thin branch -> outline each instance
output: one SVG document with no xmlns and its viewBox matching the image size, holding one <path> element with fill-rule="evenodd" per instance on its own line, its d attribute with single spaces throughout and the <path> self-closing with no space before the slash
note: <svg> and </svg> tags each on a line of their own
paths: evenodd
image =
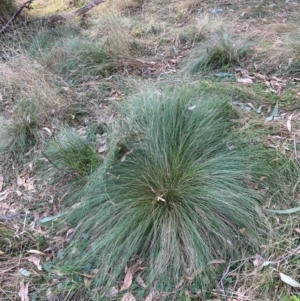
<svg viewBox="0 0 300 301">
<path fill-rule="evenodd" d="M 97 6 L 101 3 L 105 2 L 105 0 L 95 0 L 90 3 L 79 9 L 74 12 L 71 13 L 72 16 L 79 16 L 84 14 L 90 10 Z"/>
<path fill-rule="evenodd" d="M 300 245 L 297 246 L 297 247 L 289 251 L 285 254 L 277 261 L 276 260 L 277 264 L 277 271 L 279 271 L 279 268 L 282 262 L 285 261 L 296 254 L 300 251 Z"/>
<path fill-rule="evenodd" d="M 34 0 L 31 0 L 27 1 L 21 5 L 20 5 L 18 9 L 10 19 L 2 28 L 0 31 L 0 34 L 3 34 L 8 28 L 10 24 L 14 21 L 24 8 L 31 9 L 30 5 L 31 5 Z"/>
<path fill-rule="evenodd" d="M 226 292 L 225 290 L 224 281 L 227 277 L 230 271 L 231 265 L 232 265 L 232 261 L 230 260 L 228 265 L 226 269 L 223 273 L 221 278 L 219 282 L 220 285 L 222 290 L 222 293 L 224 300 L 227 300 Z"/>
<path fill-rule="evenodd" d="M 219 282 L 222 292 L 222 297 L 223 295 L 224 300 L 227 300 L 227 294 L 226 294 L 224 282 L 228 276 L 230 276 L 234 271 L 239 270 L 240 270 L 242 266 L 246 264 L 250 259 L 255 259 L 255 256 L 251 256 L 251 257 L 244 258 L 239 260 L 233 261 L 230 259 L 229 263 L 226 269 L 222 274 L 222 276 Z M 241 262 L 237 268 L 231 271 L 230 270 L 233 264 L 239 263 L 240 262 Z M 237 284 L 237 281 L 236 282 Z M 235 285 L 236 287 L 236 284 Z"/>
<path fill-rule="evenodd" d="M 27 214 L 25 213 L 20 213 L 16 214 L 10 214 L 2 216 L 0 216 L 0 220 L 3 220 L 10 221 L 15 218 L 18 218 L 27 216 Z"/>
</svg>

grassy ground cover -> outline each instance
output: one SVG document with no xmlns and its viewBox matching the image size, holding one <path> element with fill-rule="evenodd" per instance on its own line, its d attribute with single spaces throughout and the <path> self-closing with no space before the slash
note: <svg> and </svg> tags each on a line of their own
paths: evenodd
<svg viewBox="0 0 300 301">
<path fill-rule="evenodd" d="M 66 13 L 83 6 L 87 1 L 36 1 L 32 10 L 24 12 L 12 29 L 0 38 L 0 300 L 185 300 L 299 300 L 299 169 L 298 152 L 300 79 L 299 74 L 299 6 L 297 2 L 243 1 L 152 0 L 108 0 L 81 18 L 66 17 Z M 4 2 L 5 15 L 0 11 L 0 18 L 6 19 L 14 10 Z"/>
</svg>

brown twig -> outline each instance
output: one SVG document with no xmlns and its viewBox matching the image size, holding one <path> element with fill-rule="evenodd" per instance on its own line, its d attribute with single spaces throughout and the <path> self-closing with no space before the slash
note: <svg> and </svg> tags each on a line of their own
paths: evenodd
<svg viewBox="0 0 300 301">
<path fill-rule="evenodd" d="M 228 276 L 229 276 L 234 272 L 237 270 L 240 270 L 242 266 L 246 264 L 249 260 L 254 259 L 255 259 L 255 256 L 251 256 L 251 257 L 244 258 L 239 260 L 233 261 L 230 260 L 228 266 L 227 266 L 225 271 L 222 274 L 222 276 L 219 282 L 222 292 L 222 297 L 223 295 L 224 300 L 227 300 L 227 294 L 226 294 L 224 282 Z M 241 262 L 237 268 L 233 270 L 230 270 L 233 264 Z M 237 281 L 236 282 L 237 284 Z M 235 285 L 236 287 L 236 284 Z"/>
<path fill-rule="evenodd" d="M 0 220 L 3 220 L 10 221 L 15 218 L 25 217 L 26 215 L 26 213 L 19 213 L 17 214 L 10 214 L 2 216 L 0 216 Z"/>
<path fill-rule="evenodd" d="M 225 290 L 224 281 L 227 277 L 230 271 L 231 265 L 232 264 L 231 260 L 230 260 L 228 265 L 226 269 L 223 273 L 221 278 L 219 282 L 220 285 L 222 290 L 222 294 L 225 301 L 227 298 Z"/>
<path fill-rule="evenodd" d="M 285 261 L 296 254 L 300 251 L 300 245 L 297 246 L 297 247 L 289 251 L 280 258 L 274 262 L 277 263 L 277 271 L 279 271 L 280 266 L 283 261 Z"/>
<path fill-rule="evenodd" d="M 97 6 L 101 3 L 105 2 L 105 0 L 95 0 L 90 3 L 79 9 L 71 13 L 72 16 L 79 16 L 84 14 L 90 10 Z"/>
<path fill-rule="evenodd" d="M 8 28 L 10 24 L 14 21 L 24 8 L 31 9 L 30 5 L 31 5 L 34 0 L 31 0 L 27 1 L 21 5 L 20 5 L 18 9 L 10 19 L 2 28 L 0 31 L 0 34 L 3 34 Z"/>
</svg>

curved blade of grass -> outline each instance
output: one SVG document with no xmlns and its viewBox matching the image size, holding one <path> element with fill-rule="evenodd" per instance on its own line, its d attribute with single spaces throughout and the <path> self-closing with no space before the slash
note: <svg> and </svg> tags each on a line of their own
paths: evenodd
<svg viewBox="0 0 300 301">
<path fill-rule="evenodd" d="M 267 209 L 268 212 L 280 214 L 290 214 L 295 213 L 300 211 L 300 207 L 295 207 L 293 208 L 286 209 L 282 210 L 272 209 Z"/>
</svg>

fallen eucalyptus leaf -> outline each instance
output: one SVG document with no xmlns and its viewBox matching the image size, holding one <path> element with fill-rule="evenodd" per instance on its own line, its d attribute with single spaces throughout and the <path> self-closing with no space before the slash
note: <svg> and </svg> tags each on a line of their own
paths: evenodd
<svg viewBox="0 0 300 301">
<path fill-rule="evenodd" d="M 136 281 L 141 287 L 146 288 L 146 285 L 141 277 L 141 276 L 139 273 L 136 278 Z"/>
<path fill-rule="evenodd" d="M 260 267 L 259 269 L 261 270 L 262 268 L 268 266 L 272 264 L 277 264 L 277 262 L 269 261 L 264 261 Z"/>
<path fill-rule="evenodd" d="M 26 277 L 30 276 L 31 273 L 28 271 L 22 268 L 19 269 L 20 274 Z"/>
<path fill-rule="evenodd" d="M 234 100 L 233 102 L 232 100 L 232 104 L 234 105 L 241 106 L 239 107 L 244 108 L 244 104 L 242 102 Z"/>
<path fill-rule="evenodd" d="M 289 116 L 287 122 L 287 128 L 290 133 L 291 131 L 291 123 L 293 115 L 293 114 Z"/>
<path fill-rule="evenodd" d="M 26 252 L 28 252 L 28 253 L 40 255 L 46 255 L 46 254 L 38 250 L 30 250 Z"/>
<path fill-rule="evenodd" d="M 271 114 L 271 116 L 275 116 L 274 117 L 278 116 L 278 100 Z"/>
<path fill-rule="evenodd" d="M 275 121 L 280 120 L 280 117 L 278 117 L 270 116 L 266 118 L 266 121 L 270 121 L 274 120 Z"/>
<path fill-rule="evenodd" d="M 300 287 L 300 283 L 295 280 L 289 276 L 286 275 L 282 273 L 279 273 L 281 280 L 287 284 L 293 287 L 298 288 Z"/>
<path fill-rule="evenodd" d="M 36 265 L 37 269 L 41 271 L 42 269 L 41 265 L 40 264 L 40 258 L 37 257 L 33 255 L 31 255 L 25 259 L 27 259 L 27 260 L 31 262 L 35 265 Z"/>
<path fill-rule="evenodd" d="M 54 216 L 45 217 L 40 219 L 40 223 L 45 223 L 53 220 L 64 215 L 66 213 L 62 213 L 58 214 Z"/>
<path fill-rule="evenodd" d="M 260 105 L 262 106 L 259 106 L 258 110 L 257 108 L 257 113 L 261 113 L 262 109 L 265 105 Z"/>
<path fill-rule="evenodd" d="M 215 76 L 220 78 L 231 77 L 233 76 L 233 74 L 225 72 L 219 72 L 215 74 Z"/>
<path fill-rule="evenodd" d="M 222 259 L 215 259 L 207 263 L 210 264 L 222 264 L 226 263 L 226 260 Z"/>
<path fill-rule="evenodd" d="M 278 100 L 277 103 L 276 103 L 274 108 L 270 116 L 266 118 L 266 121 L 277 120 L 279 120 L 280 119 L 278 111 Z"/>
<path fill-rule="evenodd" d="M 21 301 L 29 301 L 28 292 L 29 283 L 27 283 L 21 282 L 20 285 L 20 289 L 18 293 L 18 295 L 21 299 Z"/>
<path fill-rule="evenodd" d="M 256 110 L 252 103 L 247 103 L 247 105 L 255 111 L 256 111 Z"/>
<path fill-rule="evenodd" d="M 246 84 L 252 84 L 253 82 L 254 81 L 250 78 L 240 78 L 236 81 L 239 83 Z"/>
<path fill-rule="evenodd" d="M 146 297 L 145 301 L 152 301 L 153 297 L 154 297 L 154 293 L 152 292 L 151 291 L 147 297 Z"/>
<path fill-rule="evenodd" d="M 125 294 L 124 294 L 121 300 L 122 301 L 136 301 L 135 297 L 130 293 L 129 292 Z"/>
<path fill-rule="evenodd" d="M 194 105 L 189 107 L 188 106 L 188 110 L 193 110 L 198 106 Z"/>
<path fill-rule="evenodd" d="M 107 149 L 107 148 L 106 144 L 101 145 L 98 149 L 98 153 L 102 153 L 106 151 Z"/>
</svg>

